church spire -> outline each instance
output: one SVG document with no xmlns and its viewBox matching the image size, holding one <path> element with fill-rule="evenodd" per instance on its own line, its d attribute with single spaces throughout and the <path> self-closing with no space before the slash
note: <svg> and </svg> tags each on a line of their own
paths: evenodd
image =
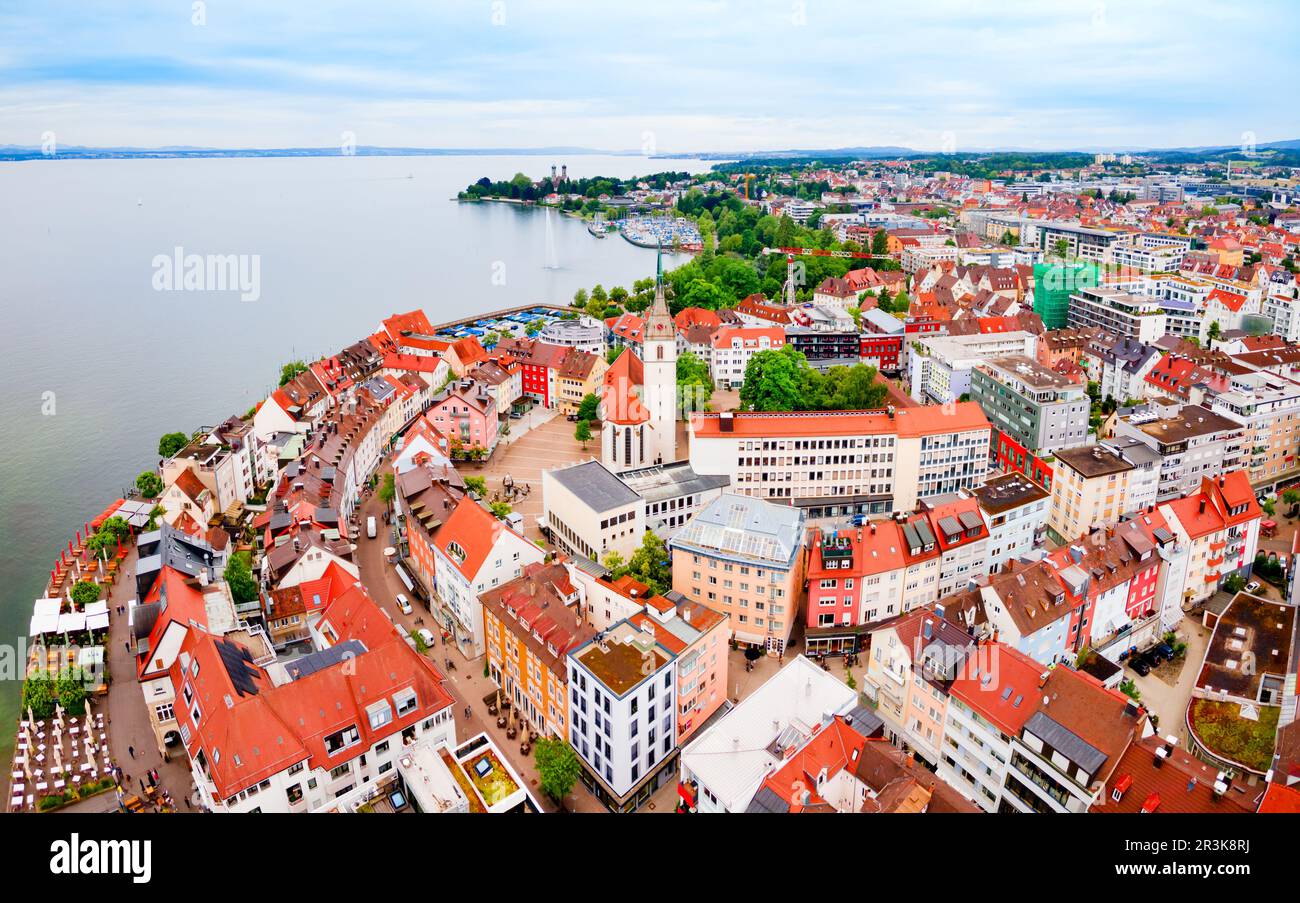
<svg viewBox="0 0 1300 903">
<path fill-rule="evenodd" d="M 662 261 L 662 238 L 658 240 L 657 253 L 655 296 L 647 318 L 647 335 L 650 331 L 649 325 L 658 321 L 662 327 L 666 320 L 668 336 L 673 334 L 672 321 L 666 300 Z"/>
</svg>

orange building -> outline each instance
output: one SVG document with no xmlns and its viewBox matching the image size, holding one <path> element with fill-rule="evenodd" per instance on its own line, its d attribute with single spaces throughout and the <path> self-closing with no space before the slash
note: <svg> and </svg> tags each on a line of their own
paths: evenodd
<svg viewBox="0 0 1300 903">
<path fill-rule="evenodd" d="M 570 581 L 566 567 L 559 563 L 536 563 L 526 566 L 521 577 L 481 594 L 489 673 L 521 717 L 541 734 L 568 738 L 567 652 L 590 640 L 596 633 L 581 617 L 578 591 Z"/>
</svg>

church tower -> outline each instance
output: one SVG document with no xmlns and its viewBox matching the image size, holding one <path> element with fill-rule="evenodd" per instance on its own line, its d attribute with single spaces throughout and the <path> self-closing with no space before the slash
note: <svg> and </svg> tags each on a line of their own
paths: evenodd
<svg viewBox="0 0 1300 903">
<path fill-rule="evenodd" d="M 649 421 L 655 446 L 652 454 L 648 454 L 649 463 L 669 463 L 676 460 L 677 409 L 676 372 L 677 347 L 676 326 L 666 303 L 662 264 L 662 243 L 657 251 L 657 268 L 655 297 L 644 324 L 643 351 L 644 377 L 642 400 L 649 414 Z"/>
</svg>

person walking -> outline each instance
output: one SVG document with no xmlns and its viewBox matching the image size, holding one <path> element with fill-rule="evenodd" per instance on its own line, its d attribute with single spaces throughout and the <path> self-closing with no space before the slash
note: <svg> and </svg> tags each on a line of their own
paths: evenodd
<svg viewBox="0 0 1300 903">
<path fill-rule="evenodd" d="M 133 746 L 129 745 L 128 748 L 128 752 L 131 758 L 135 760 L 135 752 Z"/>
</svg>

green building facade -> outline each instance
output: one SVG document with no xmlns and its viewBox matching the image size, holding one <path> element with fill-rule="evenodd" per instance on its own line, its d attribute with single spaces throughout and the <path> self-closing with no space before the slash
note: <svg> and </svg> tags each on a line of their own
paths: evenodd
<svg viewBox="0 0 1300 903">
<path fill-rule="evenodd" d="M 1033 307 L 1047 329 L 1065 328 L 1068 324 L 1069 295 L 1083 288 L 1100 285 L 1100 267 L 1094 263 L 1077 262 L 1071 263 L 1034 264 L 1034 294 Z"/>
</svg>

